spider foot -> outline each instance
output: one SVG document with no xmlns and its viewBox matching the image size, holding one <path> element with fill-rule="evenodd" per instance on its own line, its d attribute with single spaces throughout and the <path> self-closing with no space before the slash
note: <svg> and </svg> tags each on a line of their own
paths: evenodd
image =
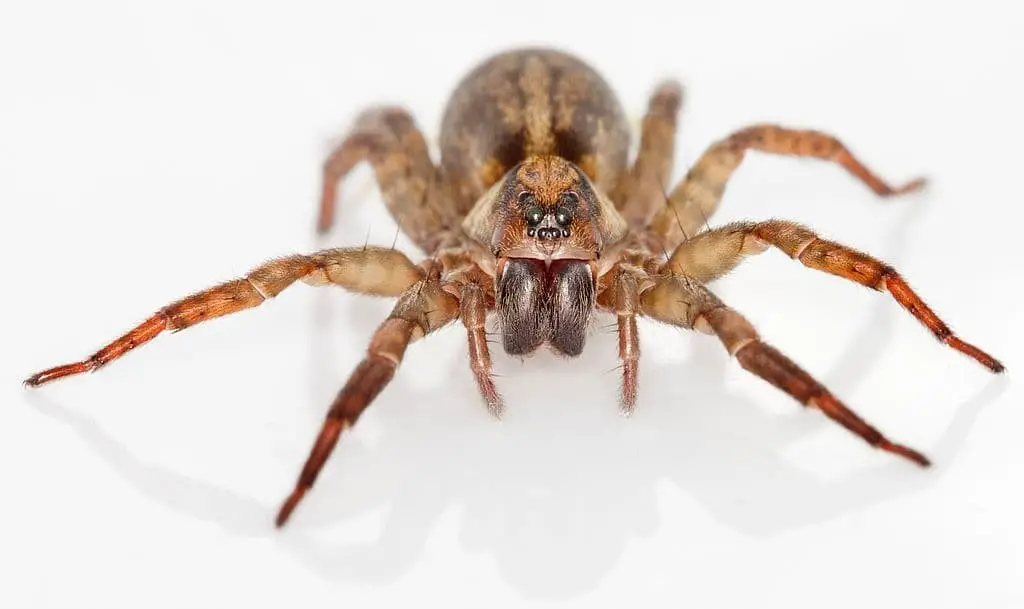
<svg viewBox="0 0 1024 609">
<path fill-rule="evenodd" d="M 893 443 L 887 440 L 883 440 L 877 447 L 883 450 L 898 455 L 910 460 L 923 467 L 930 467 L 931 461 L 921 453 L 905 446 Z"/>
<path fill-rule="evenodd" d="M 882 195 L 886 197 L 894 197 L 921 191 L 928 187 L 930 183 L 929 179 L 924 177 L 918 177 L 902 185 L 892 189 L 887 193 Z"/>
<path fill-rule="evenodd" d="M 92 371 L 97 367 L 93 361 L 86 361 L 54 367 L 37 373 L 25 379 L 22 383 L 24 388 L 31 389 L 60 378 Z"/>
<path fill-rule="evenodd" d="M 289 496 L 280 509 L 275 522 L 276 528 L 281 528 L 287 521 L 298 504 L 306 494 L 307 488 L 303 486 L 298 486 Z"/>
</svg>

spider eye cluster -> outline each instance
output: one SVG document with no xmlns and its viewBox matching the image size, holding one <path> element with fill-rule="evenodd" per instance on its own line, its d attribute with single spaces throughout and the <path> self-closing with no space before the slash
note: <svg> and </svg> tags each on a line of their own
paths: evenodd
<svg viewBox="0 0 1024 609">
<path fill-rule="evenodd" d="M 554 239 L 560 236 L 566 238 L 570 235 L 569 227 L 572 223 L 574 215 L 574 209 L 578 201 L 577 194 L 569 192 L 565 193 L 560 197 L 557 205 L 549 210 L 540 205 L 532 193 L 524 192 L 519 195 L 520 205 L 525 208 L 524 219 L 528 227 L 527 235 L 531 237 L 535 236 L 543 240 Z"/>
</svg>

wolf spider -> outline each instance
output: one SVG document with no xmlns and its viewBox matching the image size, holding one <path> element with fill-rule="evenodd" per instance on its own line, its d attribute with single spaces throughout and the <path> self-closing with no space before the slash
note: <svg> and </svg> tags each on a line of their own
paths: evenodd
<svg viewBox="0 0 1024 609">
<path fill-rule="evenodd" d="M 825 133 L 766 124 L 741 129 L 710 146 L 668 195 L 682 87 L 674 80 L 659 84 L 650 98 L 635 159 L 628 159 L 630 132 L 618 99 L 598 73 L 573 56 L 549 49 L 520 49 L 489 57 L 462 79 L 445 109 L 441 130 L 441 161 L 436 166 L 411 115 L 400 107 L 374 107 L 363 113 L 324 164 L 318 229 L 322 234 L 332 227 L 337 188 L 353 167 L 366 160 L 372 167 L 386 205 L 402 229 L 428 255 L 418 264 L 395 249 L 376 247 L 339 248 L 279 258 L 258 266 L 246 275 L 173 302 L 83 361 L 41 371 L 24 381 L 29 387 L 97 369 L 160 335 L 262 304 L 297 281 L 316 286 L 337 285 L 357 293 L 398 298 L 390 316 L 377 328 L 365 355 L 335 399 L 292 493 L 281 507 L 275 523 L 281 527 L 313 484 L 339 439 L 391 380 L 409 344 L 458 320 L 467 329 L 470 367 L 488 408 L 497 415 L 504 405 L 494 382 L 485 322 L 491 312 L 498 317 L 505 352 L 522 357 L 544 346 L 570 358 L 581 353 L 594 311 L 614 313 L 618 323 L 618 356 L 622 363 L 621 408 L 631 412 L 637 399 L 639 346 L 637 316 L 716 336 L 740 366 L 844 426 L 872 446 L 925 466 L 930 463 L 922 453 L 887 439 L 785 355 L 760 338 L 754 326 L 705 287 L 751 256 L 773 247 L 807 267 L 842 277 L 891 296 L 942 342 L 999 374 L 1004 365 L 983 351 L 959 338 L 922 300 L 894 268 L 869 255 L 821 237 L 801 224 L 782 220 L 739 222 L 700 231 L 718 207 L 729 179 L 749 150 L 825 160 L 838 164 L 880 196 L 889 197 L 920 189 L 923 179 L 892 187 L 867 168 L 838 139 Z"/>
</svg>

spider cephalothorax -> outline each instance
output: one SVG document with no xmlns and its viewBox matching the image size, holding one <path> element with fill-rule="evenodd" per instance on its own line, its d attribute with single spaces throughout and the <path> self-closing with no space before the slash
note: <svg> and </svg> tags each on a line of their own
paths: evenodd
<svg viewBox="0 0 1024 609">
<path fill-rule="evenodd" d="M 559 156 L 533 156 L 516 165 L 482 197 L 463 223 L 466 235 L 482 243 L 489 243 L 496 263 L 494 291 L 505 351 L 513 355 L 529 354 L 546 343 L 562 354 L 573 356 L 582 353 L 588 324 L 595 305 L 600 255 L 605 248 L 620 241 L 628 229 L 609 200 L 576 165 Z"/>
<path fill-rule="evenodd" d="M 394 249 L 371 247 L 340 248 L 274 259 L 237 278 L 173 302 L 85 360 L 41 371 L 25 380 L 29 387 L 98 368 L 161 334 L 259 305 L 298 281 L 313 285 L 338 285 L 359 293 L 398 298 L 393 311 L 375 333 L 365 355 L 335 399 L 291 495 L 280 509 L 276 523 L 282 526 L 314 482 L 338 440 L 391 380 L 410 343 L 458 320 L 466 330 L 472 371 L 488 408 L 498 414 L 504 406 L 493 380 L 485 324 L 490 313 L 497 315 L 506 353 L 524 356 L 546 345 L 563 355 L 577 356 L 584 348 L 587 327 L 596 310 L 616 315 L 622 370 L 621 407 L 628 413 L 637 402 L 639 343 L 636 320 L 640 316 L 714 335 L 742 367 L 825 414 L 874 446 L 927 466 L 925 455 L 887 439 L 795 363 L 765 341 L 742 315 L 725 304 L 705 286 L 732 270 L 746 258 L 774 247 L 804 265 L 889 294 L 943 343 L 977 360 L 994 373 L 1005 370 L 999 361 L 960 338 L 924 303 L 894 268 L 869 255 L 821 237 L 802 225 L 788 221 L 741 222 L 704 230 L 747 150 L 821 159 L 839 164 L 881 197 L 915 191 L 925 183 L 917 179 L 895 189 L 871 172 L 836 138 L 821 132 L 758 124 L 736 132 L 710 146 L 678 184 L 668 190 L 682 89 L 676 81 L 656 86 L 644 118 L 636 158 L 629 162 L 629 130 L 615 93 L 592 68 L 571 55 L 544 49 L 523 49 L 490 57 L 469 73 L 455 89 L 442 122 L 440 163 L 436 166 L 409 112 L 392 106 L 367 110 L 325 162 L 318 228 L 324 233 L 333 223 L 337 186 L 355 165 L 366 160 L 373 166 L 385 203 L 402 228 L 427 256 L 418 264 Z"/>
</svg>

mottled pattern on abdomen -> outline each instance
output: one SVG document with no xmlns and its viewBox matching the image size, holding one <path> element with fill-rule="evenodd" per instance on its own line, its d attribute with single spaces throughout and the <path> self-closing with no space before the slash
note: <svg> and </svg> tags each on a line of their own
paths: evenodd
<svg viewBox="0 0 1024 609">
<path fill-rule="evenodd" d="M 611 192 L 627 166 L 630 134 L 621 104 L 610 87 L 590 66 L 567 54 L 547 49 L 528 49 L 501 54 L 485 60 L 460 82 L 444 114 L 441 132 L 441 168 L 451 187 L 452 203 L 458 216 L 464 215 L 482 194 L 520 161 L 531 155 L 548 154 L 558 155 L 576 164 L 605 192 Z"/>
</svg>

